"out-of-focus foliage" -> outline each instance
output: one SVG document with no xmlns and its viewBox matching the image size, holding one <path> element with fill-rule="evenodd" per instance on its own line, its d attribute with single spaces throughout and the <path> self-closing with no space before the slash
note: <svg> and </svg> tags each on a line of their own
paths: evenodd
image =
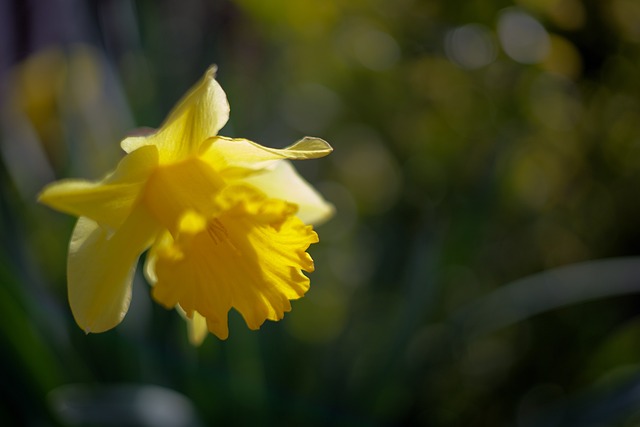
<svg viewBox="0 0 640 427">
<path fill-rule="evenodd" d="M 2 1 L 0 9 L 1 132 L 0 137 L 0 282 L 2 399 L 0 425 L 235 425 L 632 426 L 640 422 L 640 297 L 640 33 L 640 6 L 635 0 L 538 0 L 463 2 L 412 0 L 287 0 L 37 1 Z M 67 176 L 100 178 L 121 154 L 118 143 L 134 126 L 157 126 L 176 99 L 214 62 L 234 113 L 223 134 L 248 137 L 268 146 L 282 146 L 304 135 L 322 136 L 336 149 L 330 158 L 301 166 L 302 173 L 337 206 L 337 216 L 318 230 L 322 241 L 311 250 L 316 263 L 311 290 L 280 323 L 267 323 L 257 332 L 247 331 L 237 313 L 230 316 L 231 337 L 223 343 L 210 336 L 199 350 L 190 347 L 178 316 L 152 303 L 142 277 L 137 278 L 132 306 L 122 325 L 108 333 L 85 336 L 74 323 L 66 303 L 65 268 L 66 247 L 73 220 L 35 204 L 35 194 L 44 183 Z"/>
</svg>

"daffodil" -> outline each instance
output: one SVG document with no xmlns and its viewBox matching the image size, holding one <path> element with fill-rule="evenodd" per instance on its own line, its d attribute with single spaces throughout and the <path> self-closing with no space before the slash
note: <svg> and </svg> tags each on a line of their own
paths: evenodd
<svg viewBox="0 0 640 427">
<path fill-rule="evenodd" d="M 322 139 L 306 137 L 284 149 L 268 148 L 245 139 L 234 139 L 216 135 L 229 118 L 229 107 L 225 93 L 215 78 L 215 67 L 211 67 L 178 104 L 158 130 L 125 138 L 120 145 L 126 153 L 114 171 L 98 182 L 69 179 L 50 184 L 39 194 L 39 201 L 53 208 L 79 217 L 69 244 L 67 272 L 69 301 L 76 322 L 88 333 L 107 331 L 119 324 L 128 310 L 134 273 L 140 255 L 147 250 L 143 273 L 152 286 L 152 297 L 166 308 L 176 308 L 188 322 L 191 342 L 200 343 L 209 331 L 222 339 L 228 338 L 228 312 L 232 308 L 240 312 L 250 329 L 258 329 L 265 320 L 279 320 L 291 307 L 290 301 L 302 297 L 309 288 L 309 279 L 303 272 L 312 272 L 315 265 L 306 250 L 319 239 L 310 224 L 326 220 L 334 210 L 295 170 L 289 161 L 324 157 L 333 149 Z"/>
</svg>

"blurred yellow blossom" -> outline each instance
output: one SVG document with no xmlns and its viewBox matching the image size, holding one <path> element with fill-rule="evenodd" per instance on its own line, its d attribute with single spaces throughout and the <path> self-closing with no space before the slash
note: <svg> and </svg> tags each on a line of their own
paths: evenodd
<svg viewBox="0 0 640 427">
<path fill-rule="evenodd" d="M 291 309 L 290 300 L 302 297 L 309 287 L 309 280 L 301 271 L 313 272 L 314 264 L 306 249 L 319 240 L 311 225 L 329 219 L 334 209 L 295 170 L 288 161 L 324 157 L 333 149 L 322 139 L 306 137 L 285 149 L 267 148 L 246 139 L 232 139 L 216 135 L 228 120 L 229 107 L 225 93 L 215 78 L 216 67 L 212 67 L 175 107 L 159 130 L 125 138 L 120 145 L 127 153 L 114 171 L 99 182 L 69 179 L 51 184 L 41 192 L 39 201 L 55 209 L 79 216 L 70 242 L 67 268 L 69 301 L 76 321 L 87 332 L 101 332 L 113 328 L 122 320 L 129 307 L 133 274 L 140 254 L 149 249 L 144 268 L 146 277 L 153 286 L 152 295 L 163 306 L 178 309 L 188 322 L 191 342 L 199 344 L 209 330 L 223 340 L 228 336 L 227 314 L 232 307 L 240 312 L 250 329 L 258 329 L 265 320 L 278 320 Z"/>
</svg>

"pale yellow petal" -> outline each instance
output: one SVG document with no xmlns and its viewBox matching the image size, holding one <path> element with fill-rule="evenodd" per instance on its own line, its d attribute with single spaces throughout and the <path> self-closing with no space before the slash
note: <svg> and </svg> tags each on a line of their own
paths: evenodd
<svg viewBox="0 0 640 427">
<path fill-rule="evenodd" d="M 131 284 L 139 255 L 148 247 L 157 231 L 157 225 L 143 209 L 135 208 L 120 228 L 110 235 L 95 222 L 82 216 L 76 224 L 69 247 L 68 266 L 68 292 L 69 300 L 74 317 L 79 326 L 88 333 L 105 331 L 114 327 L 121 321 L 128 309 L 131 296 Z"/>
<path fill-rule="evenodd" d="M 333 149 L 327 142 L 319 138 L 306 137 L 283 149 L 277 149 L 266 147 L 246 139 L 236 139 L 221 137 L 216 137 L 204 156 L 213 164 L 220 165 L 219 168 L 235 168 L 240 167 L 244 168 L 257 169 L 269 166 L 273 161 L 285 159 L 298 160 L 321 158 L 331 153 Z"/>
<path fill-rule="evenodd" d="M 116 170 L 100 182 L 94 182 L 77 179 L 68 179 L 52 183 L 45 187 L 38 197 L 38 201 L 60 211 L 78 216 L 84 216 L 113 229 L 117 228 L 129 214 L 144 185 L 146 180 L 157 164 L 158 158 L 156 147 L 146 147 L 124 157 L 120 162 Z"/>
<path fill-rule="evenodd" d="M 241 179 L 241 181 L 253 185 L 266 194 L 269 198 L 280 199 L 296 204 L 298 208 L 297 216 L 305 223 L 317 225 L 327 220 L 333 215 L 335 210 L 332 204 L 328 203 L 306 180 L 299 175 L 293 166 L 289 161 L 279 161 L 274 166 L 259 173 L 250 175 Z"/>
<path fill-rule="evenodd" d="M 184 319 L 187 325 L 188 338 L 190 343 L 195 346 L 199 346 L 203 342 L 207 335 L 209 331 L 208 330 L 206 318 L 205 318 L 195 311 L 190 318 L 181 306 L 176 306 L 176 310 Z"/>
<path fill-rule="evenodd" d="M 206 318 L 201 315 L 197 312 L 194 312 L 192 318 L 187 320 L 188 330 L 188 334 L 189 340 L 191 344 L 197 346 L 201 344 L 204 340 L 208 334 L 208 330 Z"/>
<path fill-rule="evenodd" d="M 209 68 L 201 80 L 193 86 L 171 112 L 163 124 L 156 132 L 146 136 L 132 136 L 125 139 L 121 142 L 121 147 L 127 152 L 131 152 L 143 146 L 150 145 L 156 145 L 160 153 L 160 161 L 163 163 L 175 161 L 197 153 L 210 144 L 210 138 L 216 135 L 229 119 L 229 105 L 225 93 L 215 78 L 216 68 L 214 66 Z"/>
<path fill-rule="evenodd" d="M 155 273 L 155 266 L 157 259 L 157 254 L 150 249 L 146 254 L 143 269 L 143 273 L 145 278 L 149 284 L 153 286 L 157 282 L 157 277 Z"/>
<path fill-rule="evenodd" d="M 300 270 L 311 272 L 314 268 L 313 261 L 306 251 L 310 244 L 317 242 L 317 236 L 310 226 L 305 226 L 294 214 L 296 208 L 280 200 L 269 199 L 247 186 L 229 187 L 219 198 L 220 205 L 226 208 L 218 217 L 209 220 L 207 230 L 185 239 L 178 239 L 173 247 L 158 251 L 156 266 L 157 282 L 153 290 L 153 297 L 166 307 L 171 308 L 179 304 L 190 317 L 196 312 L 206 317 L 208 329 L 222 339 L 228 336 L 227 313 L 232 307 L 240 311 L 250 329 L 257 329 L 266 320 L 279 320 L 291 307 L 289 300 L 300 298 L 309 288 L 309 280 Z"/>
</svg>

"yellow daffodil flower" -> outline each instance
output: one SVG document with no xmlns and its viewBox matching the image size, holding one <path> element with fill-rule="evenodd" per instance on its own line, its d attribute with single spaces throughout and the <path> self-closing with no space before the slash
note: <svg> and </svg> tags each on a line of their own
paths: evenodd
<svg viewBox="0 0 640 427">
<path fill-rule="evenodd" d="M 290 300 L 302 297 L 309 287 L 309 280 L 301 271 L 312 272 L 315 266 L 306 249 L 319 239 L 310 224 L 325 221 L 334 210 L 312 187 L 297 174 L 289 161 L 323 157 L 332 151 L 331 145 L 320 139 L 307 137 L 284 149 L 268 148 L 245 139 L 233 139 L 216 135 L 229 118 L 229 107 L 225 93 L 215 78 L 215 66 L 211 68 L 177 105 L 157 131 L 124 139 L 120 145 L 127 154 L 114 171 L 98 182 L 70 179 L 49 184 L 39 196 L 39 201 L 57 210 L 79 216 L 70 241 L 67 267 L 69 302 L 76 321 L 87 333 L 107 331 L 120 323 L 129 308 L 133 276 L 139 256 L 149 248 L 143 270 L 152 287 L 152 298 L 167 308 L 176 308 L 188 322 L 191 342 L 201 343 L 209 330 L 221 339 L 228 338 L 228 311 L 233 308 L 240 312 L 250 329 L 258 329 L 266 319 L 277 321 L 291 308 Z"/>
</svg>

